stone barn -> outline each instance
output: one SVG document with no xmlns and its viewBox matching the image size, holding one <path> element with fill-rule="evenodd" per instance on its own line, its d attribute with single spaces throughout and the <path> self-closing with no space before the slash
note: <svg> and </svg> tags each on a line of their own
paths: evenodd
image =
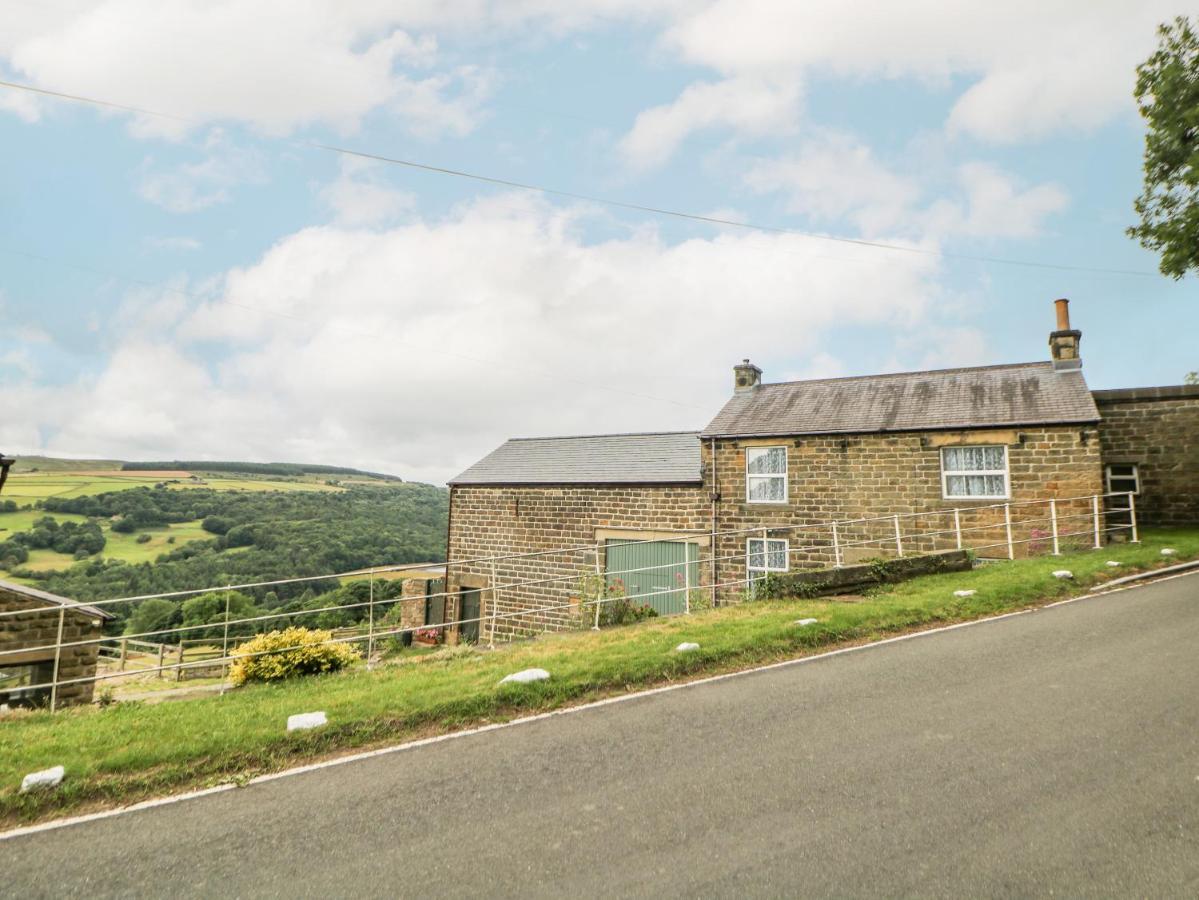
<svg viewBox="0 0 1199 900">
<path fill-rule="evenodd" d="M 0 652 L 0 706 L 62 706 L 88 703 L 92 701 L 99 649 L 98 642 L 63 647 L 56 654 L 55 646 L 61 637 L 62 644 L 73 644 L 102 637 L 104 623 L 112 617 L 110 613 L 93 606 L 73 606 L 71 600 L 30 587 L 0 581 Z M 49 685 L 56 682 L 71 682 L 54 689 Z"/>
</svg>

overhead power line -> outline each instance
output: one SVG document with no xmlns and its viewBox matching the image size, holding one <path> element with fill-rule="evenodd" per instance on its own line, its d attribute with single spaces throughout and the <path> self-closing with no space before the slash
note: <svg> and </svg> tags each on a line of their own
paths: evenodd
<svg viewBox="0 0 1199 900">
<path fill-rule="evenodd" d="M 990 264 L 1096 274 L 1144 277 L 1159 277 L 1154 271 L 1108 268 L 962 253 L 806 231 L 798 229 L 730 219 L 571 191 L 403 158 L 315 141 L 291 139 L 280 139 L 292 144 L 350 157 L 405 167 L 410 169 L 556 197 L 599 204 L 615 208 L 713 225 L 898 252 Z M 22 83 L 0 80 L 0 87 L 120 111 L 196 125 L 202 124 L 184 116 L 65 92 L 55 91 Z"/>
</svg>

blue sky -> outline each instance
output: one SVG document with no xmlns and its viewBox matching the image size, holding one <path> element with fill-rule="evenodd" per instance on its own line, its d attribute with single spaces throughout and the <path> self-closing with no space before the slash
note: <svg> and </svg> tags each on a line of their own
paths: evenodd
<svg viewBox="0 0 1199 900">
<path fill-rule="evenodd" d="M 1175 14 L 1169 4 L 964 5 L 950 16 L 937 4 L 863 4 L 851 16 L 834 3 L 657 2 L 332 4 L 325 3 L 81 2 L 15 5 L 0 44 L 0 78 L 170 115 L 132 114 L 0 88 L 0 314 L 0 446 L 7 451 L 146 458 L 196 457 L 339 462 L 440 482 L 511 435 L 701 428 L 729 393 L 732 363 L 749 355 L 775 380 L 1046 358 L 1054 297 L 1069 296 L 1091 386 L 1173 384 L 1197 366 L 1195 281 L 1157 277 L 1155 259 L 1124 236 L 1139 187 L 1142 129 L 1131 98 L 1135 64 L 1154 48 L 1154 24 Z M 314 147 L 322 143 L 637 204 L 910 248 L 900 251 L 686 221 L 365 161 Z M 982 257 L 1075 268 L 981 262 Z"/>
</svg>

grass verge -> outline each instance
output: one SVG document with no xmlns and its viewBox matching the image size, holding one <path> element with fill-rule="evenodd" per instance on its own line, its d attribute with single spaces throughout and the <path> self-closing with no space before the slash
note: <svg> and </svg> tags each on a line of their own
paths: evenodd
<svg viewBox="0 0 1199 900">
<path fill-rule="evenodd" d="M 1146 531 L 1143 543 L 1050 557 L 989 564 L 970 572 L 927 576 L 884 588 L 853 604 L 831 600 L 788 600 L 754 603 L 605 631 L 549 636 L 490 652 L 465 651 L 409 663 L 271 685 L 247 686 L 221 697 L 158 705 L 131 703 L 109 707 L 23 714 L 0 721 L 0 824 L 12 825 L 252 776 L 344 752 L 548 710 L 630 690 L 807 655 L 837 646 L 874 641 L 906 631 L 972 619 L 1050 602 L 1122 574 L 1199 557 L 1199 529 Z M 20 795 L 17 790 L 24 773 L 61 764 L 68 770 L 65 782 L 55 791 Z M 314 732 L 284 734 L 287 715 L 319 709 L 327 711 L 330 725 Z M 502 675 L 535 665 L 549 670 L 551 680 L 527 685 L 497 685 Z M 699 651 L 677 655 L 672 648 L 683 640 L 700 643 Z M 1050 573 L 1063 568 L 1073 571 L 1074 580 L 1058 580 Z M 818 618 L 816 626 L 796 627 L 796 618 Z M 954 597 L 957 589 L 975 589 L 971 597 Z M 1161 557 L 1161 548 L 1175 547 L 1176 556 Z M 1120 560 L 1120 568 L 1107 568 L 1106 560 Z"/>
</svg>

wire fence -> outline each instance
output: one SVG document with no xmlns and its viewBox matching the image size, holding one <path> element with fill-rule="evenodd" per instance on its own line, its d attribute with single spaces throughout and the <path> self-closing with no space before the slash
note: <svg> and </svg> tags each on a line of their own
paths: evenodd
<svg viewBox="0 0 1199 900">
<path fill-rule="evenodd" d="M 731 530 L 685 531 L 663 538 L 626 540 L 607 538 L 584 544 L 450 561 L 446 571 L 461 574 L 463 583 L 442 583 L 439 590 L 395 596 L 382 591 L 384 574 L 414 570 L 411 564 L 81 602 L 68 602 L 60 607 L 0 610 L 0 654 L 0 702 L 43 702 L 55 711 L 62 689 L 126 679 L 152 676 L 181 680 L 203 672 L 225 681 L 234 661 L 296 650 L 299 646 L 249 652 L 241 647 L 251 636 L 335 612 L 359 618 L 351 626 L 332 629 L 324 643 L 356 645 L 371 666 L 383 641 L 410 641 L 417 635 L 493 644 L 541 631 L 599 627 L 611 609 L 645 605 L 660 613 L 682 613 L 751 597 L 756 583 L 772 574 L 964 549 L 981 558 L 1010 559 L 1102 546 L 1113 534 L 1139 541 L 1134 493 L 1111 494 L 973 505 L 851 519 L 772 523 Z M 179 599 L 218 592 L 224 595 L 224 609 L 207 621 L 119 635 L 88 636 L 75 622 L 124 605 L 132 609 L 149 599 Z M 236 591 L 260 592 L 281 585 L 364 578 L 368 581 L 364 600 L 234 617 L 232 601 Z M 682 558 L 620 568 L 629 550 L 650 545 L 683 548 Z M 67 677 L 63 656 L 82 653 L 102 661 L 100 668 Z M 27 642 L 14 644 L 5 620 L 39 619 Z M 15 663 L 35 657 L 42 661 L 22 675 Z M 464 598 L 472 590 L 479 601 L 469 612 Z M 430 622 L 430 611 L 440 604 L 443 613 Z M 410 615 L 393 613 L 407 603 Z"/>
</svg>

